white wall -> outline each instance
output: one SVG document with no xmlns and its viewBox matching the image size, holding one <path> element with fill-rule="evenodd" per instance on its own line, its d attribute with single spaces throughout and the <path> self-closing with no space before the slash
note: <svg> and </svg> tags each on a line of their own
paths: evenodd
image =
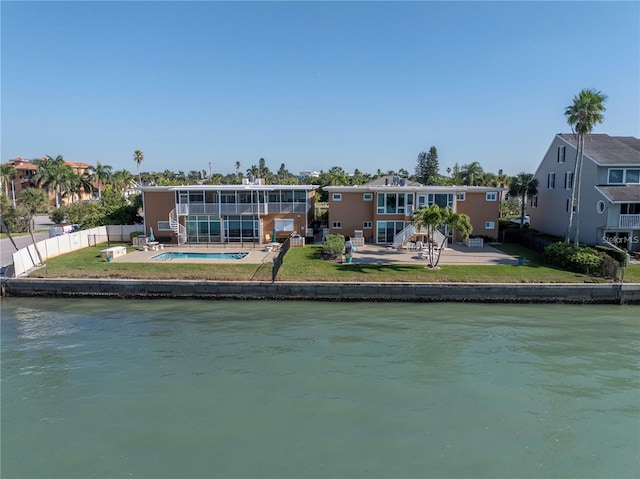
<svg viewBox="0 0 640 479">
<path fill-rule="evenodd" d="M 111 241 L 122 242 L 129 242 L 131 232 L 140 232 L 144 233 L 144 225 L 107 225 L 62 235 L 44 240 L 36 243 L 39 252 L 45 262 L 49 259 L 54 257 L 84 248 Z M 34 267 L 38 262 L 38 255 L 33 244 L 20 250 L 13 254 L 14 274 L 17 277 L 25 273 Z"/>
</svg>

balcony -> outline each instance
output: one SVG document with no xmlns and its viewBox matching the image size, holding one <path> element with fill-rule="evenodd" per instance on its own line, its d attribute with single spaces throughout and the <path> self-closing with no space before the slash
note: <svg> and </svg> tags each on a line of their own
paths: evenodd
<svg viewBox="0 0 640 479">
<path fill-rule="evenodd" d="M 619 228 L 624 229 L 640 229 L 640 214 L 621 214 L 619 217 Z"/>
</svg>

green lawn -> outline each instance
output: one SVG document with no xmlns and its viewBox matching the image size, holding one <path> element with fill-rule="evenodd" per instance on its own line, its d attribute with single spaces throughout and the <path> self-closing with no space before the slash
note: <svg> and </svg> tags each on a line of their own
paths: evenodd
<svg viewBox="0 0 640 479">
<path fill-rule="evenodd" d="M 442 265 L 438 270 L 430 270 L 423 265 L 411 264 L 394 264 L 382 265 L 353 263 L 349 264 L 320 260 L 319 255 L 320 247 L 315 244 L 301 248 L 291 248 L 286 255 L 278 276 L 278 281 L 349 282 L 485 282 L 508 283 L 568 283 L 601 282 L 605 280 L 560 270 L 544 265 L 540 260 L 540 255 L 518 245 L 504 245 L 499 248 L 510 254 L 527 258 L 526 265 Z M 272 266 L 268 264 L 244 264 L 240 265 L 230 264 L 130 263 L 105 262 L 100 256 L 100 250 L 104 249 L 104 245 L 84 249 L 48 260 L 46 266 L 31 273 L 29 277 L 46 277 L 134 279 L 163 279 L 235 281 L 271 281 Z"/>
</svg>

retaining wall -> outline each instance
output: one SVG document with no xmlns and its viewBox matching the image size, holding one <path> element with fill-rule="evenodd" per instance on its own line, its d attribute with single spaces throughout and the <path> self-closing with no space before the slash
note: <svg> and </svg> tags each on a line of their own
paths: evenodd
<svg viewBox="0 0 640 479">
<path fill-rule="evenodd" d="M 48 279 L 13 278 L 5 281 L 2 286 L 2 296 L 27 297 L 33 296 L 52 297 L 103 297 L 151 299 L 155 298 L 309 300 L 347 301 L 474 302 L 542 303 L 640 304 L 640 284 L 520 284 L 418 283 L 353 283 L 223 282 L 156 280 Z"/>
</svg>

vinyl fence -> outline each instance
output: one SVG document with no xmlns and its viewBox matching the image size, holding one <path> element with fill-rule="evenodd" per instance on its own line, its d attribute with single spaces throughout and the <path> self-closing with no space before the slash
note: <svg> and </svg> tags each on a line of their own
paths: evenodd
<svg viewBox="0 0 640 479">
<path fill-rule="evenodd" d="M 144 232 L 144 225 L 108 225 L 58 236 L 37 242 L 36 245 L 44 262 L 51 258 L 87 247 L 103 243 L 116 242 L 129 242 L 131 232 Z M 13 253 L 13 276 L 17 277 L 22 275 L 37 265 L 39 260 L 34 244 Z"/>
</svg>

